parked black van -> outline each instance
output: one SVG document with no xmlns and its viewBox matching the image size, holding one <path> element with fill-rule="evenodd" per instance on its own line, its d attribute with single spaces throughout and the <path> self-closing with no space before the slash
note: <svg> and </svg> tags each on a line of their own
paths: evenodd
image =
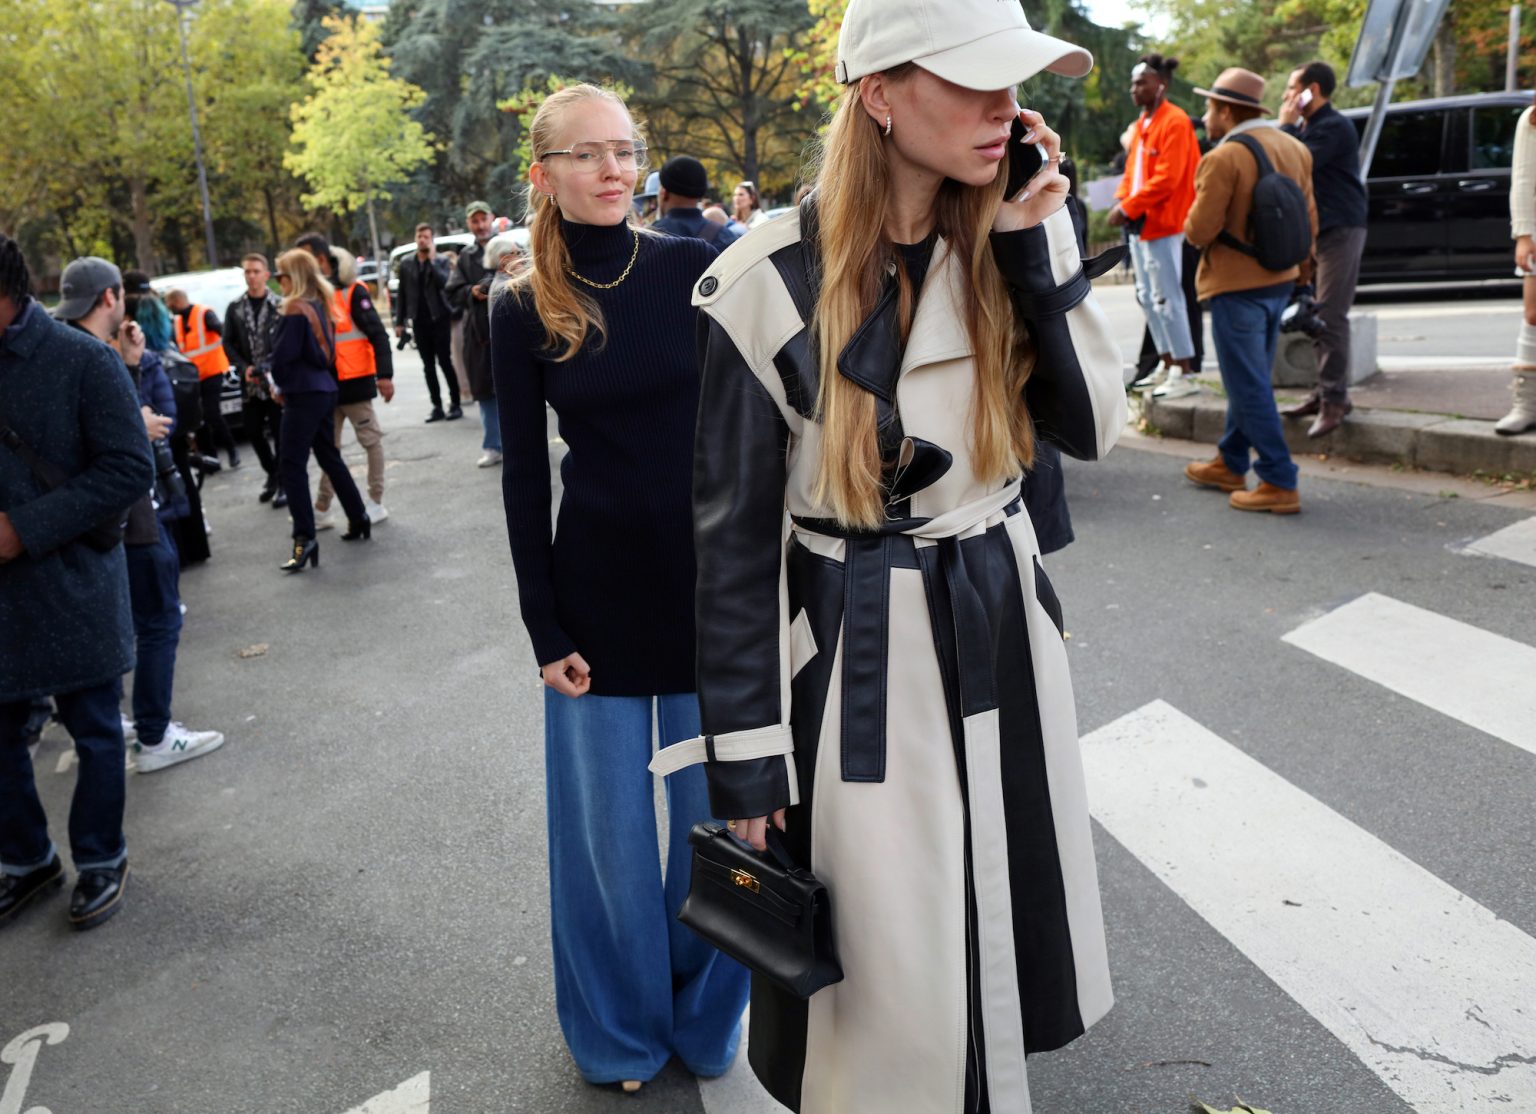
<svg viewBox="0 0 1536 1114">
<path fill-rule="evenodd" d="M 1513 252 L 1508 201 L 1514 136 L 1519 115 L 1534 101 L 1531 92 L 1467 94 L 1390 105 L 1367 180 L 1369 200 L 1368 232 L 1362 263 L 1360 282 L 1453 281 L 1513 277 Z M 1362 134 L 1370 112 L 1369 107 L 1343 110 Z"/>
</svg>

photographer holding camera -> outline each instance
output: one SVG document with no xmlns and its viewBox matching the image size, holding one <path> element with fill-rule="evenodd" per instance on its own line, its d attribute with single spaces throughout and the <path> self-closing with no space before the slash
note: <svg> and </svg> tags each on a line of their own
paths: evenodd
<svg viewBox="0 0 1536 1114">
<path fill-rule="evenodd" d="M 143 329 L 125 317 L 121 278 L 116 267 L 104 260 L 89 258 L 71 263 L 64 273 L 67 282 L 75 270 L 75 297 L 60 305 L 59 315 L 75 327 L 114 347 L 138 390 L 142 418 L 155 460 L 155 488 L 130 507 L 123 539 L 128 568 L 129 592 L 137 650 L 132 696 L 133 724 L 124 723 L 125 738 L 132 740 L 139 773 L 153 772 L 215 750 L 225 741 L 220 732 L 195 732 L 170 719 L 176 654 L 182 623 L 179 589 L 180 561 L 165 522 L 186 512 L 186 491 L 168 446 L 176 424 L 176 406 L 171 385 L 157 357 L 147 352 Z"/>
</svg>

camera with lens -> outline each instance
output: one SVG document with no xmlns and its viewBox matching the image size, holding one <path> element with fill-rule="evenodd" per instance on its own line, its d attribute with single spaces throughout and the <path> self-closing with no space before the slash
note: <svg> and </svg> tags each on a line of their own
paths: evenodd
<svg viewBox="0 0 1536 1114">
<path fill-rule="evenodd" d="M 169 506 L 177 504 L 186 499 L 187 494 L 184 480 L 175 462 L 168 439 L 164 438 L 151 442 L 156 476 L 155 483 L 155 500 L 158 506 Z"/>
<path fill-rule="evenodd" d="M 1284 333 L 1298 332 L 1312 338 L 1320 336 L 1325 331 L 1325 322 L 1318 312 L 1313 291 L 1309 285 L 1300 288 L 1289 306 L 1283 311 L 1281 318 L 1280 331 Z"/>
</svg>

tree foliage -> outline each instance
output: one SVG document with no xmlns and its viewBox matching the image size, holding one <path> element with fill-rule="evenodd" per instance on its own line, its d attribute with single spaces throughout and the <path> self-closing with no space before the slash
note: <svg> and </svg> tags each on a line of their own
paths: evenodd
<svg viewBox="0 0 1536 1114">
<path fill-rule="evenodd" d="M 739 0 L 727 6 L 715 0 L 651 0 L 629 10 L 623 33 L 633 52 L 651 63 L 636 101 L 644 113 L 653 146 L 665 155 L 689 154 L 707 163 L 717 193 L 726 190 L 726 177 L 750 178 L 768 193 L 787 197 L 797 180 L 805 145 L 814 135 L 815 119 L 799 109 L 800 66 L 796 61 L 814 24 L 805 0 Z"/>
<path fill-rule="evenodd" d="M 426 99 L 423 90 L 390 75 L 376 26 L 356 18 L 326 17 L 329 37 L 323 41 L 306 80 L 312 92 L 291 110 L 294 124 L 291 148 L 283 162 L 309 184 L 304 203 L 348 212 L 360 209 L 370 201 L 391 197 L 390 189 L 434 156 L 431 136 L 409 113 Z"/>
<path fill-rule="evenodd" d="M 526 166 L 518 154 L 523 120 L 516 114 L 502 111 L 497 106 L 559 74 L 606 84 L 631 80 L 640 68 L 623 54 L 613 33 L 617 18 L 611 10 L 589 3 L 571 4 L 566 0 L 395 0 L 383 32 L 395 74 L 423 88 L 427 98 L 413 115 L 443 141 L 430 168 L 404 194 L 411 202 L 441 216 L 460 216 L 467 201 L 483 197 L 499 207 L 519 192 Z"/>
<path fill-rule="evenodd" d="M 175 10 L 161 0 L 80 0 L 67 4 L 41 0 L 0 0 L 0 115 L 7 123 L 0 224 L 17 232 L 34 258 L 97 252 L 156 271 L 167 253 L 183 267 L 202 257 L 201 214 Z M 188 19 L 189 52 L 219 241 L 226 251 L 261 238 L 290 184 L 275 166 L 287 131 L 286 106 L 298 94 L 301 66 L 286 0 L 202 0 Z"/>
</svg>

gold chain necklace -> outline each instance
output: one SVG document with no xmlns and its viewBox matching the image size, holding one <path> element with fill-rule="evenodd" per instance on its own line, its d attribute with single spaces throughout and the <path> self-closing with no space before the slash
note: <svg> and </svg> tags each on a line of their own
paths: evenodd
<svg viewBox="0 0 1536 1114">
<path fill-rule="evenodd" d="M 591 280 L 579 274 L 572 268 L 568 268 L 569 273 L 578 280 L 592 288 L 603 290 L 615 288 L 623 282 L 631 272 L 638 256 L 638 251 L 640 240 L 638 233 L 632 229 L 634 244 L 630 261 L 619 277 L 612 282 L 600 283 Z"/>
</svg>

